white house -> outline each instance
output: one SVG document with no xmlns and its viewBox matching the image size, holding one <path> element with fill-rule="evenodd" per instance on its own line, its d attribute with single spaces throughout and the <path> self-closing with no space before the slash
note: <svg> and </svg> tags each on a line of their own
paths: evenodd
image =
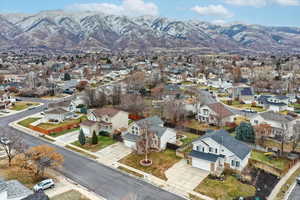
<svg viewBox="0 0 300 200">
<path fill-rule="evenodd" d="M 16 102 L 16 99 L 13 97 L 8 93 L 0 93 L 0 109 L 6 109 L 14 103 Z"/>
<path fill-rule="evenodd" d="M 81 123 L 80 124 L 80 129 L 82 130 L 86 137 L 92 137 L 93 132 L 96 132 L 94 133 L 98 134 L 100 129 L 99 126 L 98 122 L 94 121 L 86 120 Z"/>
<path fill-rule="evenodd" d="M 128 121 L 129 121 L 128 117 L 128 113 L 123 111 L 112 108 L 99 108 L 101 109 L 97 109 L 89 111 L 88 114 L 87 118 L 91 121 L 98 122 L 99 130 L 100 131 L 105 131 L 111 133 L 123 129 L 127 129 L 128 127 Z"/>
<path fill-rule="evenodd" d="M 208 79 L 207 84 L 207 86 L 210 86 L 215 88 L 224 89 L 232 88 L 232 83 L 228 81 L 225 81 L 220 78 L 216 78 L 212 79 Z"/>
<path fill-rule="evenodd" d="M 62 108 L 55 108 L 48 111 L 45 111 L 44 120 L 45 122 L 50 121 L 58 122 L 62 122 L 68 119 L 70 119 L 74 117 L 74 113 L 66 110 Z"/>
<path fill-rule="evenodd" d="M 225 125 L 226 122 L 232 122 L 234 116 L 232 112 L 226 108 L 223 104 L 219 103 L 212 103 L 214 104 L 209 104 L 203 105 L 199 107 L 197 113 L 196 118 L 198 121 L 210 124 L 219 125 Z"/>
<path fill-rule="evenodd" d="M 262 106 L 266 109 L 270 111 L 278 112 L 287 110 L 290 111 L 294 111 L 294 108 L 289 106 L 289 104 L 293 102 L 293 100 L 286 96 L 273 96 L 261 95 L 256 99 L 256 103 L 260 106 Z"/>
<path fill-rule="evenodd" d="M 251 150 L 249 146 L 235 139 L 234 137 L 230 136 L 228 132 L 224 130 L 218 130 L 214 131 L 208 132 L 204 136 L 198 139 L 193 142 L 193 150 L 189 155 L 191 159 L 191 165 L 194 167 L 214 173 L 212 174 L 223 172 L 224 168 L 228 168 L 236 170 L 241 171 L 246 167 L 251 154 Z"/>
<path fill-rule="evenodd" d="M 269 112 L 265 112 L 257 114 L 251 117 L 250 118 L 250 122 L 252 125 L 253 126 L 261 124 L 269 124 L 272 128 L 272 133 L 271 137 L 275 137 L 279 136 L 280 137 L 284 132 L 288 138 L 292 136 L 293 130 L 293 126 L 297 123 L 297 119 L 296 119 L 291 116 L 278 113 L 271 111 L 267 111 Z"/>
<path fill-rule="evenodd" d="M 152 133 L 154 138 L 154 140 L 159 151 L 164 150 L 166 149 L 167 143 L 171 143 L 175 144 L 176 142 L 176 133 L 173 129 L 167 128 L 163 126 L 164 122 L 157 116 L 155 116 L 144 119 L 131 123 L 128 129 L 128 133 L 123 134 L 123 138 L 125 146 L 129 147 L 136 150 L 137 148 L 136 143 L 138 139 L 142 134 L 142 133 L 141 129 L 145 126 L 149 127 L 148 128 L 148 132 Z"/>
</svg>

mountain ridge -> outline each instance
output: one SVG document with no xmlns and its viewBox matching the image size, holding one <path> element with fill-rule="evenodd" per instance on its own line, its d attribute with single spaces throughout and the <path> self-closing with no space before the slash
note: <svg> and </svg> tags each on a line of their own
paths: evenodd
<svg viewBox="0 0 300 200">
<path fill-rule="evenodd" d="M 0 44 L 2 49 L 9 48 L 22 48 L 39 47 L 70 50 L 72 49 L 81 50 L 90 50 L 105 49 L 113 51 L 135 50 L 142 51 L 146 51 L 157 48 L 164 49 L 205 49 L 214 52 L 235 52 L 270 53 L 300 53 L 300 28 L 296 27 L 280 26 L 270 26 L 239 24 L 218 25 L 207 22 L 195 20 L 175 20 L 164 17 L 152 16 L 129 17 L 125 16 L 109 15 L 97 12 L 71 12 L 59 10 L 54 11 L 43 11 L 36 14 L 0 14 Z"/>
</svg>

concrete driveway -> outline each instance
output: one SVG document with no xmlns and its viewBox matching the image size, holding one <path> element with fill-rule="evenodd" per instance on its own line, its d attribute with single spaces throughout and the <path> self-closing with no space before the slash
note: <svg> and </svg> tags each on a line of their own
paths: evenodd
<svg viewBox="0 0 300 200">
<path fill-rule="evenodd" d="M 106 165 L 111 165 L 126 156 L 130 154 L 132 151 L 131 149 L 127 147 L 122 143 L 118 142 L 103 149 L 97 152 L 96 153 L 99 158 L 98 160 L 103 163 L 108 164 Z"/>
<path fill-rule="evenodd" d="M 78 131 L 74 131 L 63 135 L 56 138 L 57 140 L 68 144 L 74 142 L 78 140 L 79 130 Z"/>
<path fill-rule="evenodd" d="M 171 168 L 166 171 L 166 175 L 168 179 L 167 181 L 170 185 L 171 184 L 177 185 L 188 191 L 191 191 L 201 183 L 209 174 L 209 172 L 207 171 L 192 167 L 192 166 L 187 164 L 186 160 L 183 159 L 177 163 L 171 167 Z"/>
</svg>

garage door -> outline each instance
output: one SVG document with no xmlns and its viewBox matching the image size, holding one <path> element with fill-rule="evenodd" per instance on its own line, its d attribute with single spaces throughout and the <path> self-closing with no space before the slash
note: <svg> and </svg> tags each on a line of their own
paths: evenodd
<svg viewBox="0 0 300 200">
<path fill-rule="evenodd" d="M 195 167 L 208 171 L 210 171 L 210 168 L 211 164 L 210 166 L 211 163 L 205 160 L 198 159 L 196 158 L 192 158 L 192 166 Z"/>
</svg>

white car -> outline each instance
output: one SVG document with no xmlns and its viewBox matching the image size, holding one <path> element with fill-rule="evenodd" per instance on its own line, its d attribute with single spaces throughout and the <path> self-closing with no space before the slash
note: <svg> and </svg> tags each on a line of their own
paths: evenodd
<svg viewBox="0 0 300 200">
<path fill-rule="evenodd" d="M 6 145 L 7 145 L 11 142 L 10 141 L 7 137 L 1 137 L 0 139 L 0 143 Z"/>
<path fill-rule="evenodd" d="M 49 188 L 53 188 L 55 185 L 53 180 L 51 179 L 48 179 L 44 180 L 37 184 L 33 187 L 34 191 L 39 191 L 49 189 Z"/>
</svg>

